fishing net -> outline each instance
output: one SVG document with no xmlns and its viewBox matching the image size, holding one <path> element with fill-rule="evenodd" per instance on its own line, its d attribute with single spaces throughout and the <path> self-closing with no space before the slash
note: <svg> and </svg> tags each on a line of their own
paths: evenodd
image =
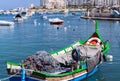
<svg viewBox="0 0 120 81">
<path fill-rule="evenodd" d="M 22 60 L 22 62 L 25 66 L 25 69 L 30 69 L 38 71 L 40 71 L 51 72 L 49 73 L 59 71 L 61 68 L 59 62 L 55 59 L 48 53 L 44 51 L 38 51 L 40 52 L 35 52 L 37 53 L 31 56 L 29 56 L 24 60 Z"/>
</svg>

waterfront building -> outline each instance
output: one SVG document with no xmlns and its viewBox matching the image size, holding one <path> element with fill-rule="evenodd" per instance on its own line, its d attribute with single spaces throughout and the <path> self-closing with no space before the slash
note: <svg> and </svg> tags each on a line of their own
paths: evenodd
<svg viewBox="0 0 120 81">
<path fill-rule="evenodd" d="M 111 0 L 96 0 L 95 4 L 96 2 L 96 6 L 119 6 L 120 4 L 120 0 L 113 0 L 115 1 Z"/>
<path fill-rule="evenodd" d="M 75 0 L 67 0 L 68 2 L 68 6 L 73 5 L 73 1 Z"/>
<path fill-rule="evenodd" d="M 119 6 L 120 4 L 120 0 L 113 0 L 115 1 L 111 0 L 84 0 L 83 4 L 88 3 L 89 3 L 94 6 Z"/>
<path fill-rule="evenodd" d="M 29 4 L 31 5 L 27 8 L 34 8 L 36 6 L 33 4 Z"/>
<path fill-rule="evenodd" d="M 45 4 L 47 0 L 40 0 L 40 7 L 46 6 L 45 5 Z"/>
<path fill-rule="evenodd" d="M 79 0 L 78 4 L 79 2 L 79 5 L 83 5 L 83 4 L 85 0 Z"/>
<path fill-rule="evenodd" d="M 68 6 L 77 6 L 84 5 L 82 4 L 87 2 L 88 1 L 84 0 L 67 0 L 68 4 Z"/>
<path fill-rule="evenodd" d="M 65 0 L 40 0 L 40 6 L 41 6 L 45 8 L 50 8 L 48 9 L 53 8 L 60 8 L 66 6 Z"/>
<path fill-rule="evenodd" d="M 120 4 L 120 0 L 113 0 L 115 1 L 111 0 L 40 0 L 40 6 L 47 8 L 61 8 L 67 6 L 65 5 L 70 6 L 79 6 L 89 4 L 95 6 L 119 6 Z"/>
</svg>

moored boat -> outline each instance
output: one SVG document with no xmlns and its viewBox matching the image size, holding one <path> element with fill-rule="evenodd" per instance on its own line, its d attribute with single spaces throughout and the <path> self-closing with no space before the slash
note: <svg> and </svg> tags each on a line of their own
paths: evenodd
<svg viewBox="0 0 120 81">
<path fill-rule="evenodd" d="M 69 10 L 68 9 L 64 9 L 59 12 L 63 14 L 68 14 Z"/>
<path fill-rule="evenodd" d="M 105 60 L 106 55 L 109 48 L 109 42 L 107 41 L 103 41 L 103 38 L 102 40 L 101 36 L 98 31 L 97 25 L 96 24 L 96 29 L 94 33 L 86 40 L 79 40 L 73 44 L 65 48 L 58 51 L 54 51 L 49 53 L 45 52 L 38 52 L 34 55 L 27 57 L 27 59 L 23 60 L 22 63 L 19 63 L 7 62 L 7 68 L 8 74 L 14 75 L 16 75 L 11 78 L 10 77 L 10 81 L 21 81 L 21 79 L 24 79 L 24 81 L 41 81 L 39 80 L 48 81 L 71 81 L 76 80 L 74 81 L 79 81 L 92 75 L 97 71 L 100 63 L 104 60 Z"/>
<path fill-rule="evenodd" d="M 42 19 L 47 19 L 47 17 L 48 16 L 44 15 L 43 14 Z"/>
<path fill-rule="evenodd" d="M 42 14 L 41 15 L 42 20 L 43 19 L 47 19 L 47 15 L 44 13 Z"/>
<path fill-rule="evenodd" d="M 20 13 L 24 20 L 28 19 L 30 17 L 35 13 L 33 12 L 27 11 L 23 11 Z"/>
<path fill-rule="evenodd" d="M 14 24 L 14 22 L 7 21 L 3 20 L 0 20 L 0 26 L 13 26 Z"/>
<path fill-rule="evenodd" d="M 23 22 L 24 21 L 23 17 L 19 14 L 18 14 L 14 16 L 14 22 Z"/>
<path fill-rule="evenodd" d="M 49 20 L 50 24 L 55 25 L 62 25 L 64 22 L 65 21 L 58 18 L 50 18 Z"/>
<path fill-rule="evenodd" d="M 86 19 L 90 19 L 97 20 L 95 19 L 100 20 L 106 20 L 119 21 L 120 19 L 120 13 L 119 9 L 113 8 L 105 8 L 99 7 L 101 8 L 96 8 L 90 9 L 83 13 L 84 14 L 79 17 L 81 18 Z"/>
</svg>

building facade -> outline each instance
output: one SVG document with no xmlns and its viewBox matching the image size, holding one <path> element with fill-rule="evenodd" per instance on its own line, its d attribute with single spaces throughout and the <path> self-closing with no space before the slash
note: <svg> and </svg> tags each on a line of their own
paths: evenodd
<svg viewBox="0 0 120 81">
<path fill-rule="evenodd" d="M 120 4 L 120 0 L 40 0 L 40 6 L 43 6 L 47 8 L 59 8 L 72 5 L 79 6 L 85 5 L 86 4 L 90 4 L 94 6 L 119 6 Z"/>
<path fill-rule="evenodd" d="M 83 4 L 86 3 L 91 3 L 91 5 L 100 6 L 120 6 L 120 0 L 84 0 Z"/>
<path fill-rule="evenodd" d="M 66 4 L 65 0 L 40 0 L 40 6 L 44 7 L 43 6 L 46 8 L 50 8 L 48 9 L 53 8 L 60 8 L 66 6 Z"/>
</svg>

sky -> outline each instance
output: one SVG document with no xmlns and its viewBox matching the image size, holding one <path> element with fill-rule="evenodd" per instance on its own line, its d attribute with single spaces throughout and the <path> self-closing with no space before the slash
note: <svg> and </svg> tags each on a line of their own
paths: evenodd
<svg viewBox="0 0 120 81">
<path fill-rule="evenodd" d="M 39 6 L 40 2 L 40 0 L 0 0 L 0 10 L 5 10 L 12 9 L 20 7 L 28 7 L 32 2 L 35 6 Z"/>
</svg>

